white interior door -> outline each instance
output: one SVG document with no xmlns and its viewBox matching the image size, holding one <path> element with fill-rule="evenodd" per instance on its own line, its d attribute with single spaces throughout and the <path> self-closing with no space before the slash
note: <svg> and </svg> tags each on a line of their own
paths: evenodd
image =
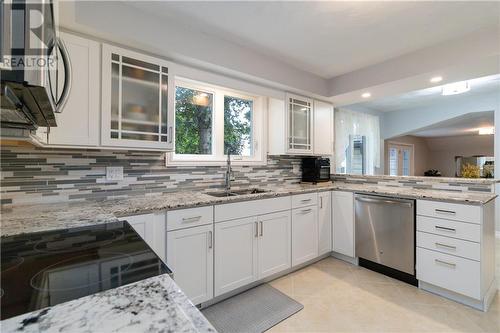
<svg viewBox="0 0 500 333">
<path fill-rule="evenodd" d="M 396 143 L 388 143 L 388 155 L 389 175 L 394 176 L 410 176 L 414 174 L 413 165 L 413 160 L 414 156 L 413 149 L 413 145 L 409 145 Z"/>
</svg>

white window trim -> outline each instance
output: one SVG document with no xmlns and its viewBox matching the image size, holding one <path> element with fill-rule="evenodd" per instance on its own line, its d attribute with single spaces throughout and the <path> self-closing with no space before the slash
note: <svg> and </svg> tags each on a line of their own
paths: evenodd
<svg viewBox="0 0 500 333">
<path fill-rule="evenodd" d="M 204 91 L 214 95 L 212 134 L 212 155 L 176 154 L 172 152 L 166 154 L 166 166 L 221 166 L 225 165 L 227 157 L 222 151 L 224 144 L 224 96 L 228 95 L 234 97 L 250 100 L 253 102 L 252 119 L 252 138 L 253 156 L 250 157 L 231 155 L 231 160 L 233 165 L 267 165 L 267 129 L 267 125 L 266 118 L 267 112 L 265 100 L 266 98 L 262 96 L 258 96 L 222 87 L 207 84 L 184 78 L 176 77 L 175 82 L 175 86 L 179 85 L 191 89 Z M 174 136 L 174 148 L 175 146 L 175 134 Z"/>
</svg>

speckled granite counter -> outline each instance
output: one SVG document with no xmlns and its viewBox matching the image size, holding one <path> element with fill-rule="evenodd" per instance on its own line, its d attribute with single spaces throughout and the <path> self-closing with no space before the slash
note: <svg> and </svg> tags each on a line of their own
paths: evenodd
<svg viewBox="0 0 500 333">
<path fill-rule="evenodd" d="M 492 200 L 497 196 L 493 193 L 467 192 L 460 192 L 437 190 L 418 189 L 361 184 L 341 183 L 327 183 L 329 184 L 313 185 L 300 184 L 277 188 L 270 188 L 264 193 L 234 196 L 230 197 L 215 197 L 202 192 L 183 191 L 151 196 L 136 197 L 98 202 L 85 201 L 81 202 L 16 206 L 12 208 L 2 208 L 1 225 L 1 236 L 23 233 L 74 227 L 115 221 L 121 217 L 158 211 L 252 200 L 319 191 L 336 190 L 375 194 L 417 199 L 425 199 L 481 205 Z"/>
<path fill-rule="evenodd" d="M 159 332 L 164 331 L 187 332 L 209 332 L 214 330 L 202 315 L 191 303 L 168 276 L 163 275 L 118 288 L 110 290 L 2 321 L 0 325 L 3 332 L 20 331 L 30 332 L 47 331 L 72 331 L 84 332 L 107 331 Z M 116 221 L 124 216 L 166 210 L 268 198 L 280 196 L 331 190 L 337 190 L 420 199 L 426 199 L 474 204 L 485 204 L 497 196 L 492 193 L 472 193 L 416 189 L 362 184 L 338 183 L 330 183 L 318 185 L 308 185 L 300 184 L 278 188 L 271 188 L 265 193 L 227 197 L 214 197 L 202 192 L 178 192 L 165 194 L 99 202 L 86 201 L 82 202 L 19 206 L 12 208 L 2 208 L 1 231 L 2 236 L 31 232 L 75 227 Z"/>
<path fill-rule="evenodd" d="M 106 291 L 14 317 L 0 322 L 1 332 L 143 332 L 216 332 L 212 326 L 191 303 L 170 277 L 165 274 Z"/>
</svg>

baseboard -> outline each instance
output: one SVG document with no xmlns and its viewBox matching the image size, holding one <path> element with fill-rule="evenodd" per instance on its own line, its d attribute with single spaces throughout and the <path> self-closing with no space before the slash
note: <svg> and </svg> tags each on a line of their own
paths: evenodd
<svg viewBox="0 0 500 333">
<path fill-rule="evenodd" d="M 487 311 L 496 294 L 497 287 L 496 286 L 496 282 L 495 279 L 486 292 L 482 300 L 478 300 L 470 297 L 459 294 L 449 290 L 420 281 L 419 282 L 419 288 L 440 296 L 450 299 L 457 302 L 485 312 Z"/>
<path fill-rule="evenodd" d="M 336 252 L 332 252 L 331 256 L 335 258 L 349 263 L 354 265 L 358 266 L 358 257 L 352 257 L 342 254 Z"/>
<path fill-rule="evenodd" d="M 257 286 L 261 284 L 266 283 L 296 271 L 313 264 L 317 262 L 330 256 L 332 254 L 329 252 L 316 258 L 274 274 L 265 278 L 255 281 L 249 284 L 215 297 L 210 300 L 200 304 L 195 305 L 200 309 L 203 309 L 219 302 L 248 290 Z"/>
</svg>

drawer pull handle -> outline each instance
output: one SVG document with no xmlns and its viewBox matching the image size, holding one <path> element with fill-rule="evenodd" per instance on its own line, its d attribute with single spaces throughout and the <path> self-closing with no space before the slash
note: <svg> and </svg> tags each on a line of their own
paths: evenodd
<svg viewBox="0 0 500 333">
<path fill-rule="evenodd" d="M 258 222 L 254 222 L 255 224 L 255 235 L 254 235 L 256 239 L 258 237 L 259 229 Z"/>
<path fill-rule="evenodd" d="M 435 229 L 438 230 L 449 232 L 456 232 L 456 229 L 452 228 L 445 227 L 439 226 L 435 226 Z"/>
<path fill-rule="evenodd" d="M 312 209 L 305 209 L 300 211 L 302 212 L 300 213 L 305 213 L 303 214 L 308 213 L 312 211 Z"/>
<path fill-rule="evenodd" d="M 202 216 L 193 216 L 195 217 L 182 218 L 182 221 L 185 222 L 190 222 L 199 221 L 197 220 L 201 219 Z"/>
<path fill-rule="evenodd" d="M 308 198 L 310 199 L 302 199 L 301 201 L 302 203 L 309 202 L 313 199 Z"/>
<path fill-rule="evenodd" d="M 324 208 L 323 207 L 323 197 L 320 197 L 320 209 Z"/>
<path fill-rule="evenodd" d="M 456 250 L 456 246 L 447 245 L 445 244 L 436 242 L 435 245 L 436 247 L 440 247 L 452 250 Z"/>
<path fill-rule="evenodd" d="M 260 221 L 260 236 L 263 236 L 263 223 L 264 222 Z"/>
<path fill-rule="evenodd" d="M 208 248 L 211 249 L 212 249 L 213 245 L 213 235 L 212 231 L 209 231 L 209 244 Z"/>
<path fill-rule="evenodd" d="M 435 259 L 435 262 L 439 264 L 441 264 L 454 268 L 456 267 L 456 264 L 452 263 L 451 263 L 437 259 Z"/>
<path fill-rule="evenodd" d="M 445 210 L 439 209 L 435 209 L 435 212 L 441 214 L 447 214 L 456 215 L 456 212 L 454 211 Z"/>
</svg>

